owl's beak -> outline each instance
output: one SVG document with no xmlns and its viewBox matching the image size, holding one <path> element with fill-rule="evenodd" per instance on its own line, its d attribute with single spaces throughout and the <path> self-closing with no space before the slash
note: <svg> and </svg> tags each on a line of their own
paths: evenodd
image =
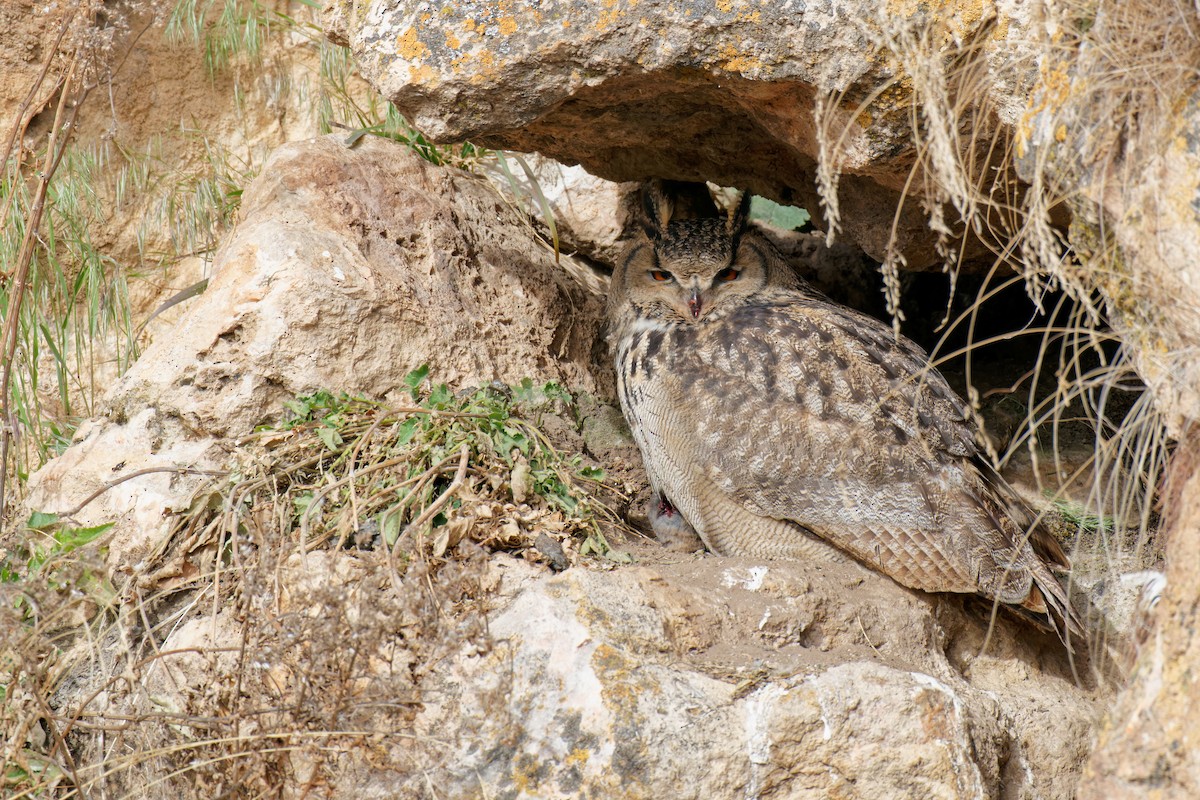
<svg viewBox="0 0 1200 800">
<path fill-rule="evenodd" d="M 703 304 L 699 288 L 694 287 L 688 296 L 688 307 L 694 319 L 699 319 Z"/>
</svg>

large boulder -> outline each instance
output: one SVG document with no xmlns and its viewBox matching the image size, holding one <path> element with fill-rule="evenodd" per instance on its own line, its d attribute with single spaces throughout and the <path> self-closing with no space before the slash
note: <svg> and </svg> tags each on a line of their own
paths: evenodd
<svg viewBox="0 0 1200 800">
<path fill-rule="evenodd" d="M 768 563 L 713 557 L 674 563 L 647 555 L 643 565 L 611 572 L 573 569 L 556 578 L 530 576 L 525 565 L 500 560 L 512 593 L 487 622 L 495 644 L 484 654 L 470 649 L 447 661 L 424 686 L 430 699 L 416 718 L 417 732 L 442 745 L 404 786 L 415 799 L 430 779 L 444 797 L 653 797 L 925 798 L 1071 797 L 1096 723 L 1099 693 L 1078 687 L 1056 641 L 1035 637 L 1030 647 L 1027 633 L 1001 619 L 984 649 L 988 621 L 964 613 L 961 602 L 920 595 L 853 564 Z"/>
<path fill-rule="evenodd" d="M 840 220 L 846 235 L 879 261 L 887 252 L 896 214 L 899 246 L 913 268 L 940 264 L 918 202 L 902 203 L 915 153 L 909 123 L 914 88 L 887 50 L 886 41 L 915 35 L 934 15 L 921 4 L 878 5 L 835 2 L 780 4 L 757 2 L 599 4 L 577 0 L 556 0 L 533 8 L 461 4 L 389 3 L 378 0 L 331 0 L 323 17 L 330 39 L 349 45 L 365 77 L 435 141 L 469 140 L 491 147 L 538 152 L 612 180 L 624 181 L 656 176 L 742 186 L 762 195 L 815 210 L 822 208 L 817 189 L 821 148 L 838 150 L 841 167 Z M 1023 32 L 1021 17 L 1005 14 L 1005 25 L 994 25 L 997 9 L 964 3 L 962 8 L 939 9 L 950 21 L 935 34 L 934 48 L 974 47 L 986 58 L 1000 59 Z M 814 115 L 818 97 L 838 95 L 827 115 Z"/>
<path fill-rule="evenodd" d="M 244 194 L 240 225 L 218 254 L 209 286 L 171 331 L 154 342 L 105 398 L 103 415 L 80 426 L 71 447 L 32 477 L 27 506 L 44 512 L 68 512 L 107 484 L 114 484 L 74 514 L 83 523 L 118 522 L 109 550 L 114 564 L 130 565 L 163 528 L 163 510 L 185 507 L 202 471 L 224 468 L 240 437 L 281 412 L 284 399 L 326 388 L 388 400 L 403 389 L 406 373 L 426 362 L 435 366 L 434 379 L 464 386 L 536 376 L 593 392 L 612 380 L 598 336 L 603 298 L 555 264 L 553 252 L 535 237 L 526 220 L 483 179 L 453 167 L 435 167 L 402 145 L 370 137 L 350 149 L 336 136 L 281 146 Z"/>
</svg>

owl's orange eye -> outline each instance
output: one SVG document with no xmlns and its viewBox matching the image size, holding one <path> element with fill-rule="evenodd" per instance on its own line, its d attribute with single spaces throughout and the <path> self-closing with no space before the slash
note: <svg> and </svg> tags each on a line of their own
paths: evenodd
<svg viewBox="0 0 1200 800">
<path fill-rule="evenodd" d="M 672 280 L 673 276 L 669 272 L 661 270 L 651 270 L 650 274 L 653 279 L 658 282 L 664 282 Z"/>
<path fill-rule="evenodd" d="M 737 279 L 739 277 L 740 271 L 732 268 L 726 268 L 720 272 L 715 276 L 718 281 L 725 282 L 730 282 Z"/>
</svg>

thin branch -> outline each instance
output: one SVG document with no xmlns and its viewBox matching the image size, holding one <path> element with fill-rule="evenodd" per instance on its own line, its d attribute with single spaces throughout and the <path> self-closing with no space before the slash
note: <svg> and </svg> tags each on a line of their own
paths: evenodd
<svg viewBox="0 0 1200 800">
<path fill-rule="evenodd" d="M 57 515 L 61 518 L 68 518 L 72 517 L 107 491 L 125 482 L 148 474 L 163 473 L 171 473 L 181 475 L 191 474 L 195 475 L 224 476 L 229 474 L 229 470 L 206 470 L 180 466 L 170 466 L 166 467 L 151 467 L 138 470 L 105 483 L 73 508 Z"/>
</svg>

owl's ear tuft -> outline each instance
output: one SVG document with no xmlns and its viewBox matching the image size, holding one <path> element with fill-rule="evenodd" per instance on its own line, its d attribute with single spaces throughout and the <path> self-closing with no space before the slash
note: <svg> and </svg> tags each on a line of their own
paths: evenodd
<svg viewBox="0 0 1200 800">
<path fill-rule="evenodd" d="M 730 236 L 736 239 L 743 233 L 748 224 L 750 207 L 752 196 L 749 191 L 743 191 L 736 206 L 731 209 L 727 221 L 727 231 Z"/>
<path fill-rule="evenodd" d="M 641 208 L 638 220 L 652 241 L 662 238 L 672 222 L 682 220 L 718 218 L 720 214 L 707 185 L 702 182 L 664 180 L 655 178 L 643 183 L 641 191 Z"/>
<path fill-rule="evenodd" d="M 667 192 L 663 181 L 659 179 L 653 179 L 643 184 L 641 191 L 641 213 L 639 221 L 649 238 L 653 241 L 658 240 L 665 232 L 670 223 L 674 208 L 674 200 Z"/>
</svg>

